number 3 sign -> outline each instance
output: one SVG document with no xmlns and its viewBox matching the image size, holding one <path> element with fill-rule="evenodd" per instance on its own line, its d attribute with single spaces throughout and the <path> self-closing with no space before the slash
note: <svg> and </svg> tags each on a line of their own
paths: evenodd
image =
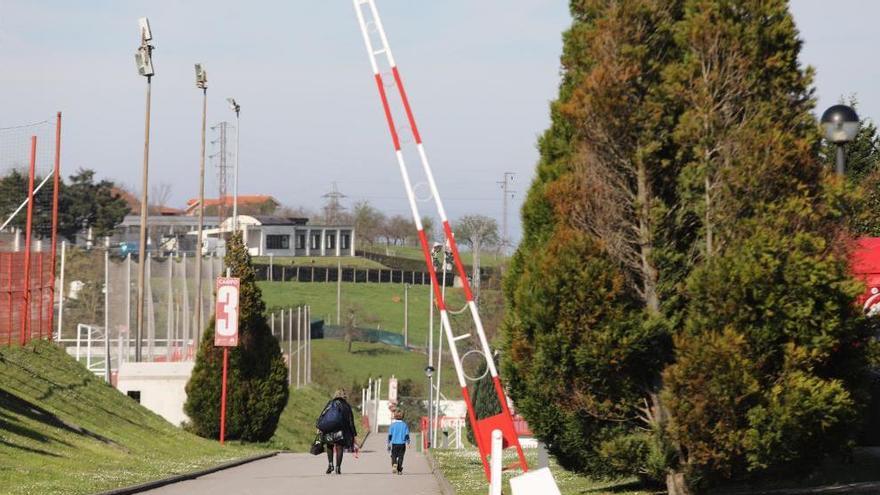
<svg viewBox="0 0 880 495">
<path fill-rule="evenodd" d="M 217 296 L 215 312 L 216 316 L 215 331 L 215 346 L 233 347 L 238 345 L 239 296 L 240 280 L 237 278 L 218 277 L 216 281 Z"/>
</svg>

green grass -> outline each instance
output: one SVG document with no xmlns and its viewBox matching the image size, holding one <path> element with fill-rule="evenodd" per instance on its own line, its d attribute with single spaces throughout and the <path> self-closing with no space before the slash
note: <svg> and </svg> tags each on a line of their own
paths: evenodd
<svg viewBox="0 0 880 495">
<path fill-rule="evenodd" d="M 297 452 L 307 452 L 315 439 L 315 420 L 332 396 L 322 388 L 314 386 L 309 386 L 298 389 L 291 389 L 288 403 L 280 418 L 278 427 L 268 446 L 274 449 L 285 450 Z M 353 407 L 355 415 L 356 424 L 360 430 L 360 419 L 357 409 Z"/>
<path fill-rule="evenodd" d="M 432 455 L 436 458 L 443 474 L 456 491 L 456 495 L 482 495 L 486 493 L 487 485 L 481 461 L 476 449 L 444 450 L 432 450 Z M 608 482 L 597 482 L 564 470 L 551 460 L 550 467 L 562 495 L 598 495 L 602 494 L 633 495 L 644 495 L 663 492 L 646 491 L 640 488 L 635 479 L 631 479 Z M 518 460 L 514 450 L 507 449 L 504 454 L 503 465 L 509 465 Z M 537 453 L 531 449 L 525 451 L 529 466 L 536 466 Z M 520 472 L 504 472 L 505 493 L 509 491 L 508 479 Z"/>
<path fill-rule="evenodd" d="M 353 283 L 342 283 L 341 297 L 343 310 L 348 303 L 354 303 L 361 308 L 366 315 L 361 315 L 363 320 L 377 322 L 368 326 L 372 328 L 378 327 L 388 331 L 403 333 L 404 323 L 404 288 L 402 284 Z M 286 308 L 306 304 L 311 305 L 313 318 L 324 318 L 327 323 L 336 324 L 336 300 L 337 290 L 336 283 L 280 282 L 257 282 L 263 293 L 263 298 L 268 308 Z M 409 287 L 409 345 L 423 347 L 427 345 L 430 285 Z M 458 310 L 464 306 L 464 297 L 461 289 L 447 288 L 447 303 L 450 309 Z M 462 329 L 472 321 L 468 312 L 460 316 L 450 315 L 454 327 Z M 435 311 L 435 339 L 439 337 L 441 329 L 439 322 L 439 314 Z"/>
<path fill-rule="evenodd" d="M 420 247 L 408 246 L 378 246 L 363 246 L 365 251 L 372 252 L 389 256 L 394 256 L 402 258 L 418 260 L 424 260 L 424 256 Z M 481 267 L 496 267 L 508 261 L 509 257 L 492 252 L 485 252 L 481 251 L 480 261 Z M 461 251 L 460 253 L 463 265 L 471 265 L 473 261 L 473 254 L 469 251 Z"/>
<path fill-rule="evenodd" d="M 352 353 L 347 353 L 347 344 L 341 340 L 313 340 L 313 381 L 329 390 L 340 387 L 351 388 L 353 383 L 365 384 L 370 377 L 383 377 L 383 398 L 387 395 L 387 379 L 392 375 L 401 380 L 408 379 L 413 381 L 415 395 L 422 396 L 427 386 L 424 370 L 426 363 L 426 356 L 420 353 L 407 351 L 393 346 L 377 343 L 353 342 Z M 449 362 L 445 361 L 442 376 L 443 384 L 442 391 L 449 399 L 459 399 L 460 395 L 454 371 Z M 360 390 L 351 390 L 352 402 L 359 399 Z"/>
<path fill-rule="evenodd" d="M 98 379 L 53 344 L 40 341 L 24 347 L 0 348 L 0 492 L 11 494 L 88 494 L 188 472 L 234 459 L 266 451 L 265 447 L 229 443 L 223 448 L 217 442 L 199 438 L 175 427 Z"/>
<path fill-rule="evenodd" d="M 294 266 L 309 267 L 313 266 L 320 267 L 337 267 L 340 263 L 343 268 L 353 268 L 388 269 L 379 262 L 356 256 L 343 256 L 339 257 L 329 256 L 325 257 L 273 257 L 273 266 Z M 270 260 L 269 256 L 259 256 L 252 259 L 255 264 L 269 264 Z"/>
</svg>

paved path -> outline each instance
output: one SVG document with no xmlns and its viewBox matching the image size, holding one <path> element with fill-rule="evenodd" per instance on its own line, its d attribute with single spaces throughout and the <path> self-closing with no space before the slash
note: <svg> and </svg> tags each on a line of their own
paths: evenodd
<svg viewBox="0 0 880 495">
<path fill-rule="evenodd" d="M 314 456 L 307 454 L 284 454 L 218 472 L 193 480 L 181 482 L 143 493 L 154 495 L 290 495 L 294 494 L 371 495 L 440 495 L 441 491 L 425 457 L 412 446 L 405 458 L 403 476 L 391 474 L 390 456 L 385 450 L 382 435 L 372 434 L 367 440 L 359 459 L 346 452 L 342 467 L 342 475 L 324 475 L 327 465 L 326 455 Z"/>
</svg>

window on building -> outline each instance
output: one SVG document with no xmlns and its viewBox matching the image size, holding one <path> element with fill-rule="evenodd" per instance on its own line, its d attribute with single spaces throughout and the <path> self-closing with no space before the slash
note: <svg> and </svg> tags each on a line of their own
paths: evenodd
<svg viewBox="0 0 880 495">
<path fill-rule="evenodd" d="M 290 235 L 266 235 L 266 249 L 289 249 L 289 243 Z"/>
<path fill-rule="evenodd" d="M 304 234 L 298 234 L 297 237 L 296 245 L 296 249 L 305 249 L 306 245 L 306 235 Z"/>
<path fill-rule="evenodd" d="M 319 249 L 320 247 L 320 236 L 319 234 L 317 235 L 312 235 L 311 242 L 311 249 Z"/>
<path fill-rule="evenodd" d="M 326 237 L 327 249 L 335 249 L 335 243 L 336 239 L 335 238 L 335 234 L 328 234 Z"/>
<path fill-rule="evenodd" d="M 350 248 L 350 234 L 342 234 L 341 239 L 341 249 L 342 249 L 346 250 Z"/>
</svg>

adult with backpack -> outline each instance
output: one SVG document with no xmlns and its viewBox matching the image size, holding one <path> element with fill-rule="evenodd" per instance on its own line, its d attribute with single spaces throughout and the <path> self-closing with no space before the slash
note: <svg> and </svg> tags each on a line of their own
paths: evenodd
<svg viewBox="0 0 880 495">
<path fill-rule="evenodd" d="M 347 402 L 347 395 L 344 389 L 340 389 L 335 392 L 333 399 L 329 401 L 322 411 L 316 422 L 316 427 L 318 431 L 318 439 L 324 444 L 328 459 L 328 467 L 325 474 L 331 474 L 334 470 L 334 452 L 335 454 L 335 468 L 336 474 L 341 474 L 341 465 L 345 449 L 354 449 L 356 444 L 357 431 L 356 431 L 353 413 L 351 407 Z"/>
</svg>

